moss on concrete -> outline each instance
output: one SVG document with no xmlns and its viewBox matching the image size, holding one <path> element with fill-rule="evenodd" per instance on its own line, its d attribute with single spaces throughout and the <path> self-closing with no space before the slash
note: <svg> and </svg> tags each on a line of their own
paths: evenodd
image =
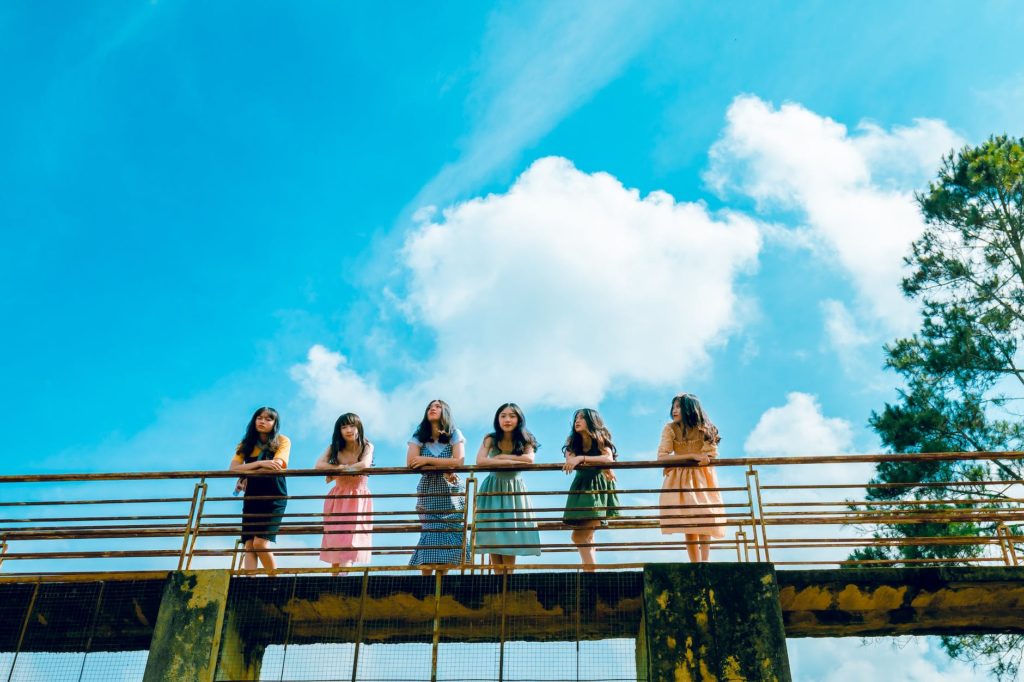
<svg viewBox="0 0 1024 682">
<path fill-rule="evenodd" d="M 150 650 L 143 682 L 209 682 L 213 680 L 217 652 L 219 647 L 231 573 L 225 570 L 206 570 L 202 571 L 178 571 L 170 574 L 166 583 L 150 646 Z"/>
<path fill-rule="evenodd" d="M 774 568 L 769 564 L 716 564 L 651 564 L 644 569 L 644 599 L 643 644 L 638 646 L 641 674 L 652 680 L 716 682 L 750 680 L 787 682 L 791 679 Z"/>
</svg>

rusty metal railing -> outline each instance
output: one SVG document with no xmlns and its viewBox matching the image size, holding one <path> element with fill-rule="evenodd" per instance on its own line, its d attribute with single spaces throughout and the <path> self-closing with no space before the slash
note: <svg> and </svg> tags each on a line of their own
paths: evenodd
<svg viewBox="0 0 1024 682">
<path fill-rule="evenodd" d="M 620 567 L 644 561 L 679 560 L 687 545 L 685 530 L 715 526 L 725 532 L 709 541 L 713 560 L 772 561 L 781 566 L 819 565 L 1020 564 L 1024 537 L 1024 481 L 998 476 L 983 480 L 870 484 L 871 466 L 882 461 L 1013 461 L 1024 459 L 1022 452 L 995 452 L 717 459 L 713 464 L 719 473 L 721 504 L 659 504 L 662 462 L 630 461 L 595 466 L 617 471 L 618 511 L 588 544 L 599 552 L 599 566 Z M 227 494 L 237 474 L 227 471 L 162 472 L 0 476 L 0 575 L 213 567 L 238 569 L 241 499 Z M 367 475 L 372 483 L 372 561 L 369 567 L 333 568 L 318 563 L 319 546 L 327 523 L 343 523 L 358 513 L 324 513 L 326 493 L 313 491 L 326 472 L 319 470 L 287 471 L 291 492 L 274 553 L 283 571 L 402 571 L 422 532 L 429 532 L 416 505 L 415 479 L 422 473 L 403 468 L 375 468 L 354 474 L 330 471 L 335 476 Z M 451 469 L 466 475 L 464 488 L 452 494 L 461 499 L 460 545 L 444 546 L 470 557 L 446 568 L 464 571 L 486 570 L 486 554 L 520 550 L 540 551 L 540 556 L 522 556 L 520 569 L 579 566 L 571 556 L 577 550 L 562 519 L 569 480 L 559 476 L 560 464 L 541 464 L 518 468 L 528 488 L 539 541 L 529 547 L 517 542 L 479 545 L 481 502 L 502 494 L 480 491 L 478 485 L 488 472 L 517 470 L 512 467 L 461 467 Z M 866 493 L 913 488 L 914 499 L 879 499 Z M 359 532 L 341 528 L 326 530 L 327 538 Z M 487 530 L 514 530 L 490 519 Z M 663 535 L 666 525 L 684 533 Z"/>
</svg>

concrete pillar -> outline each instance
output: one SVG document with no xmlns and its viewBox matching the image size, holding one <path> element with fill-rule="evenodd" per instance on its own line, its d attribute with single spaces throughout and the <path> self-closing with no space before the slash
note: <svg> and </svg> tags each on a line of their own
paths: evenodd
<svg viewBox="0 0 1024 682">
<path fill-rule="evenodd" d="M 644 567 L 643 621 L 637 646 L 638 679 L 712 682 L 749 680 L 787 682 L 791 680 L 778 588 L 774 567 L 765 563 L 707 563 L 703 564 L 650 564 Z"/>
<path fill-rule="evenodd" d="M 259 680 L 264 652 L 267 644 L 260 642 L 252 642 L 246 636 L 240 624 L 236 614 L 229 611 L 226 617 L 215 676 L 215 680 Z"/>
<path fill-rule="evenodd" d="M 204 570 L 200 571 L 177 571 L 170 574 L 166 582 L 152 638 L 143 682 L 212 682 L 221 638 L 231 572 L 224 570 Z"/>
</svg>

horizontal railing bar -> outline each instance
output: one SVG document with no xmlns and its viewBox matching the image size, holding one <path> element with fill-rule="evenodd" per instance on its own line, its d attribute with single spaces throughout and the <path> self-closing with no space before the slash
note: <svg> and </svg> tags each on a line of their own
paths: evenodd
<svg viewBox="0 0 1024 682">
<path fill-rule="evenodd" d="M 702 466 L 731 467 L 893 462 L 900 461 L 930 462 L 956 460 L 965 461 L 1024 460 L 1024 451 L 992 451 L 964 453 L 952 452 L 900 454 L 882 453 L 878 454 L 816 455 L 782 457 L 740 458 L 718 457 L 708 465 L 697 465 L 659 460 L 633 461 L 580 465 L 577 469 L 586 468 L 619 470 L 664 468 L 698 468 Z M 315 469 L 296 469 L 279 472 L 245 472 L 245 477 L 295 476 L 304 477 L 328 475 L 338 477 L 373 475 L 405 475 L 431 473 L 462 472 L 561 471 L 563 464 L 552 463 L 521 466 L 436 466 L 427 471 L 410 469 L 406 467 L 378 467 L 352 472 Z M 99 473 L 30 474 L 0 476 L 0 484 L 9 483 L 74 481 L 187 479 L 212 478 L 237 478 L 240 473 L 222 469 L 205 471 L 121 472 Z M 884 487 L 884 485 L 865 484 L 861 487 Z"/>
</svg>

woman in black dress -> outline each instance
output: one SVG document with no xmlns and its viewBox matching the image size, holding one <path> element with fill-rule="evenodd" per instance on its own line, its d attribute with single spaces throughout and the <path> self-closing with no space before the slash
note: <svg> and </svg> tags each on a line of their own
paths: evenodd
<svg viewBox="0 0 1024 682">
<path fill-rule="evenodd" d="M 269 549 L 269 544 L 275 542 L 287 502 L 286 476 L 243 476 L 238 483 L 246 491 L 243 503 L 242 538 L 244 549 L 242 568 L 255 571 L 258 561 L 269 574 L 276 569 L 275 557 Z M 278 472 L 286 470 L 290 451 L 290 440 L 285 436 L 279 434 L 279 414 L 274 408 L 262 407 L 255 411 L 248 424 L 244 437 L 238 445 L 230 466 L 231 470 L 239 473 Z"/>
</svg>

